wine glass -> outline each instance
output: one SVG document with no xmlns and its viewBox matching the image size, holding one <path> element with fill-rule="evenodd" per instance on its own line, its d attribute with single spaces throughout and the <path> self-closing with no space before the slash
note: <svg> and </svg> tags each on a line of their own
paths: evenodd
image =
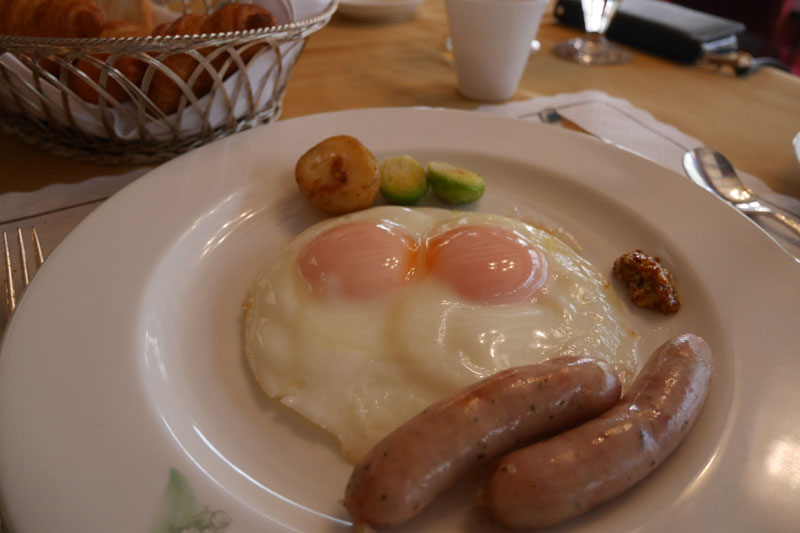
<svg viewBox="0 0 800 533">
<path fill-rule="evenodd" d="M 619 6 L 621 0 L 581 0 L 586 35 L 554 44 L 552 49 L 557 56 L 575 61 L 583 65 L 601 65 L 622 64 L 631 61 L 632 55 L 627 51 L 609 42 L 605 37 L 605 33 Z"/>
</svg>

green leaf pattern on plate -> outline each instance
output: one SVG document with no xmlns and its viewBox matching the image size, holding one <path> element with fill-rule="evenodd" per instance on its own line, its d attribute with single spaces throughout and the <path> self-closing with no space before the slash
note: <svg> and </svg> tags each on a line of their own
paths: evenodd
<svg viewBox="0 0 800 533">
<path fill-rule="evenodd" d="M 222 511 L 212 511 L 207 505 L 200 508 L 185 477 L 178 470 L 171 468 L 168 483 L 165 491 L 159 520 L 150 533 L 220 533 L 225 531 L 232 521 L 229 515 Z"/>
</svg>

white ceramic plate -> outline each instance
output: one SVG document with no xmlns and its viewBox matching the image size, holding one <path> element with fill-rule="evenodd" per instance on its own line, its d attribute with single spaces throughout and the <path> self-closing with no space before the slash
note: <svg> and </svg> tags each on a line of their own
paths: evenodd
<svg viewBox="0 0 800 533">
<path fill-rule="evenodd" d="M 337 12 L 350 18 L 375 22 L 400 20 L 412 16 L 424 0 L 340 0 Z"/>
<path fill-rule="evenodd" d="M 793 144 L 793 148 L 797 161 L 798 159 L 798 163 L 800 163 L 800 133 L 798 133 L 793 139 L 792 146 Z"/>
<path fill-rule="evenodd" d="M 667 317 L 626 307 L 647 351 L 675 334 L 690 331 L 704 336 L 713 347 L 716 367 L 710 395 L 695 428 L 670 459 L 641 484 L 618 499 L 566 525 L 565 530 L 598 531 L 772 531 L 793 529 L 800 521 L 800 361 L 798 347 L 800 268 L 755 225 L 682 177 L 592 139 L 559 128 L 474 112 L 434 110 L 385 109 L 334 113 L 291 120 L 248 131 L 197 150 L 160 167 L 108 200 L 71 233 L 44 265 L 9 324 L 0 359 L 0 481 L 9 519 L 18 531 L 173 531 L 192 522 L 198 531 L 334 531 L 347 528 L 347 516 L 339 502 L 350 470 L 331 438 L 265 396 L 251 379 L 242 348 L 242 305 L 252 280 L 280 245 L 322 217 L 301 198 L 292 179 L 295 161 L 306 149 L 328 135 L 346 133 L 358 137 L 381 158 L 406 152 L 424 161 L 436 158 L 459 163 L 484 174 L 490 186 L 474 210 L 527 217 L 566 228 L 583 245 L 585 255 L 605 272 L 619 254 L 638 248 L 660 256 L 677 276 L 684 303 L 680 313 Z M 465 483 L 434 504 L 403 531 L 473 531 L 494 529 L 471 510 L 471 486 Z"/>
</svg>

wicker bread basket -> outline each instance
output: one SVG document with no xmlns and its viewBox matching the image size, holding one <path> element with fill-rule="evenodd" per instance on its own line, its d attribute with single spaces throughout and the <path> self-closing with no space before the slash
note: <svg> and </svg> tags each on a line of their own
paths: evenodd
<svg viewBox="0 0 800 533">
<path fill-rule="evenodd" d="M 338 0 L 325 0 L 319 13 L 303 20 L 291 21 L 263 29 L 217 34 L 153 37 L 77 39 L 34 38 L 0 35 L 0 124 L 3 130 L 26 142 L 60 155 L 112 164 L 143 164 L 164 161 L 195 147 L 253 126 L 277 120 L 290 74 L 308 36 L 325 25 L 336 9 Z M 174 112 L 167 114 L 148 97 L 148 90 L 157 71 L 167 76 L 181 89 L 180 99 Z M 196 66 L 190 76 L 182 78 L 170 70 L 168 58 L 181 53 L 194 59 Z M 140 84 L 131 82 L 117 66 L 132 60 L 145 63 L 144 75 Z M 96 95 L 94 103 L 82 98 L 74 91 L 76 78 L 82 80 Z M 203 95 L 194 93 L 195 82 L 199 76 L 212 79 Z M 99 75 L 93 79 L 77 66 L 81 61 L 94 65 Z M 222 1 L 203 3 L 200 12 L 212 12 Z M 184 0 L 184 12 L 190 12 L 193 8 Z"/>
</svg>

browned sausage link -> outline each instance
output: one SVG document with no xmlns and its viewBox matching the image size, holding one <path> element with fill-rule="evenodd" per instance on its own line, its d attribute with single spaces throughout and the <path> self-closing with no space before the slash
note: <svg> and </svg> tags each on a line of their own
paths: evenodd
<svg viewBox="0 0 800 533">
<path fill-rule="evenodd" d="M 702 338 L 687 333 L 668 341 L 655 351 L 620 402 L 601 416 L 567 432 L 509 454 L 498 463 L 481 498 L 490 513 L 507 526 L 519 528 L 545 527 L 556 524 L 582 513 L 622 493 L 646 476 L 674 450 L 692 426 L 705 399 L 711 374 L 711 349 Z"/>
<path fill-rule="evenodd" d="M 344 503 L 357 525 L 365 524 L 375 528 L 395 526 L 413 517 L 463 474 L 514 447 L 574 426 L 608 409 L 620 398 L 619 380 L 609 365 L 595 360 L 570 356 L 557 358 L 543 363 L 512 368 L 498 373 L 465 389 L 453 397 L 434 404 L 404 424 L 376 445 L 356 466 L 347 485 Z"/>
</svg>

